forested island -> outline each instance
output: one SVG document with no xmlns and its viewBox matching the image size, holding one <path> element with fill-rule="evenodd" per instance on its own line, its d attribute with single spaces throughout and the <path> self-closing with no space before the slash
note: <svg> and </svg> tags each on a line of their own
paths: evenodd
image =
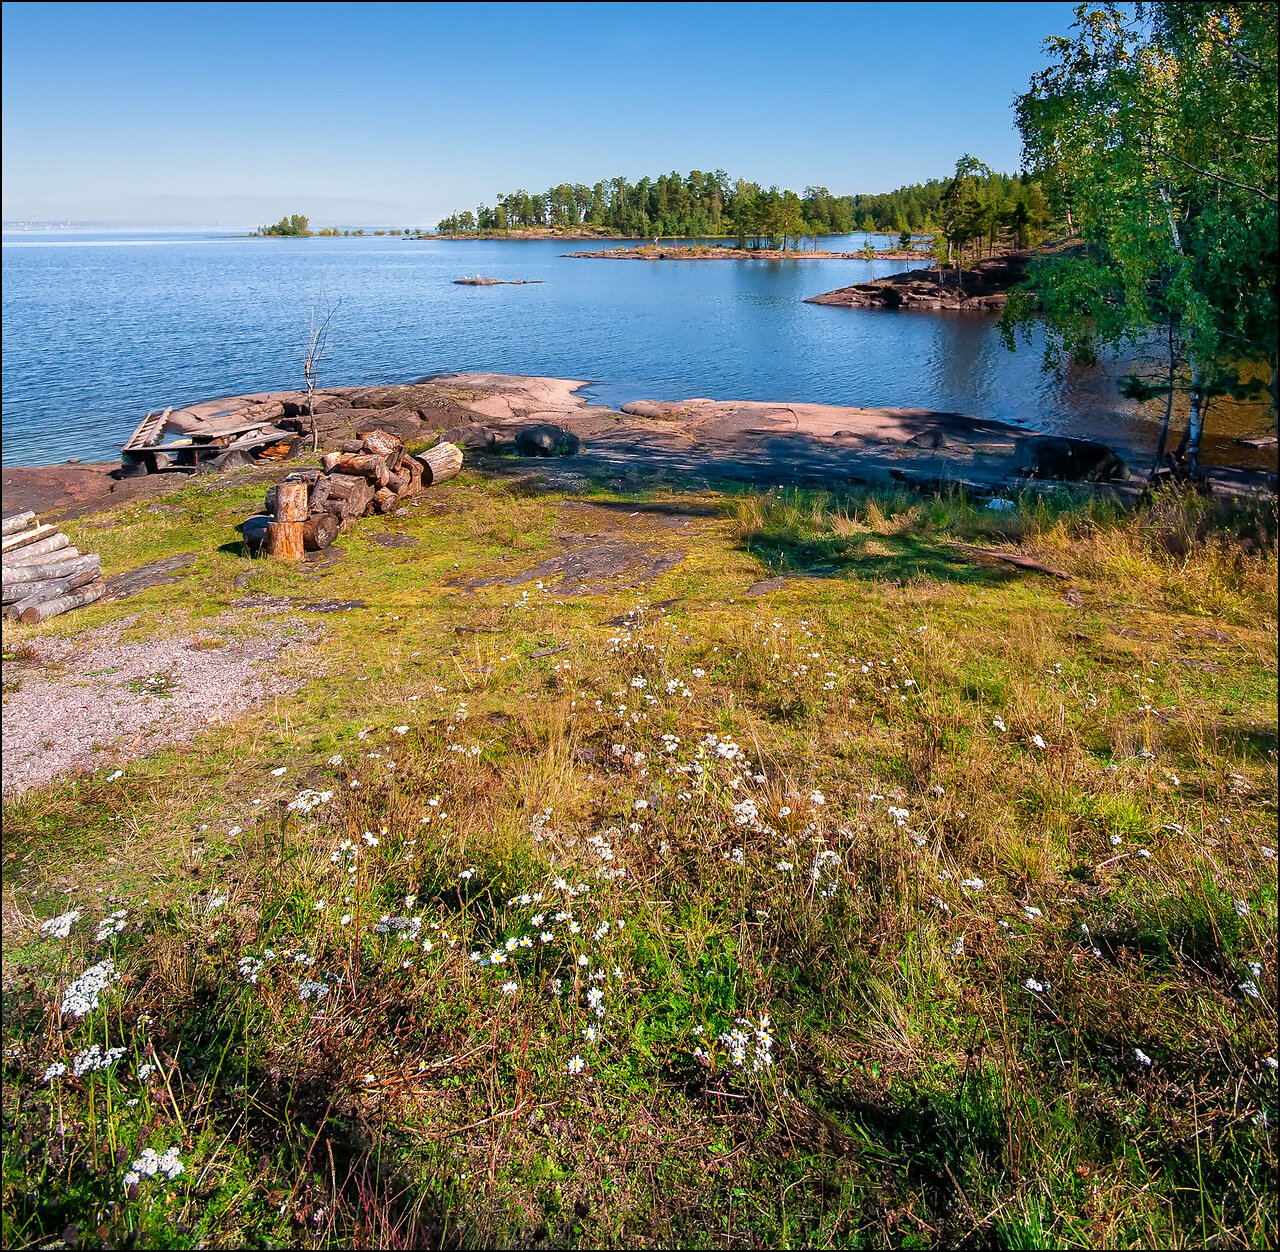
<svg viewBox="0 0 1280 1252">
<path fill-rule="evenodd" d="M 522 189 L 497 195 L 495 207 L 482 204 L 440 220 L 436 233 L 450 236 L 517 235 L 528 232 L 618 236 L 640 238 L 729 238 L 741 249 L 749 245 L 800 248 L 802 241 L 859 231 L 897 235 L 903 248 L 910 247 L 910 237 L 945 229 L 955 211 L 957 179 L 963 180 L 967 208 L 978 234 L 1009 233 L 1021 248 L 1039 241 L 1052 221 L 1051 202 L 1039 176 L 999 174 L 966 155 L 952 177 L 908 185 L 884 194 L 837 195 L 822 186 L 807 186 L 802 194 L 731 177 L 722 170 L 664 174 L 631 182 L 621 176 L 589 185 L 562 183 L 537 194 Z"/>
</svg>

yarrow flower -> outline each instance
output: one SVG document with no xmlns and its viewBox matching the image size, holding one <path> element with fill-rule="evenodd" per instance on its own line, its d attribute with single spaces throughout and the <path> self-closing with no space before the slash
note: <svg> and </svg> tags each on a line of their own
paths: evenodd
<svg viewBox="0 0 1280 1252">
<path fill-rule="evenodd" d="M 98 930 L 95 936 L 95 943 L 102 943 L 122 932 L 125 928 L 125 923 L 127 916 L 127 910 L 118 910 L 104 917 L 99 923 Z"/>
<path fill-rule="evenodd" d="M 62 997 L 61 1011 L 82 1018 L 99 1007 L 99 996 L 116 978 L 114 962 L 109 958 L 92 966 L 66 988 Z"/>
<path fill-rule="evenodd" d="M 126 1054 L 126 1048 L 122 1047 L 110 1048 L 104 1051 L 95 1043 L 80 1052 L 73 1060 L 72 1071 L 76 1077 L 92 1072 L 106 1069 Z"/>
<path fill-rule="evenodd" d="M 311 789 L 302 789 L 286 807 L 288 811 L 304 814 L 309 813 L 332 799 L 334 793 L 330 790 L 318 791 Z"/>
<path fill-rule="evenodd" d="M 184 1172 L 184 1166 L 179 1157 L 179 1145 L 174 1145 L 159 1153 L 151 1148 L 144 1148 L 139 1157 L 132 1162 L 130 1173 L 125 1174 L 125 1188 L 138 1185 L 141 1174 L 151 1178 L 161 1173 L 171 1181 Z"/>
<path fill-rule="evenodd" d="M 42 1082 L 51 1083 L 57 1078 L 61 1077 L 67 1073 L 67 1067 L 64 1063 L 58 1062 L 47 1067 L 42 1076 Z"/>
<path fill-rule="evenodd" d="M 77 908 L 47 920 L 41 924 L 40 929 L 42 936 L 61 939 L 68 936 L 73 925 L 80 918 L 80 912 Z"/>
</svg>

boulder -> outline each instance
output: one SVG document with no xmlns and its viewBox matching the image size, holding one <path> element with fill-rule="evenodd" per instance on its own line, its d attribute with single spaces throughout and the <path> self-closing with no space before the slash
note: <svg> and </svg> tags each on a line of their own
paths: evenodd
<svg viewBox="0 0 1280 1252">
<path fill-rule="evenodd" d="M 473 423 L 468 425 L 456 426 L 444 431 L 440 442 L 448 442 L 467 449 L 482 451 L 492 451 L 496 446 L 497 441 L 495 433 L 481 424 Z"/>
<path fill-rule="evenodd" d="M 1072 481 L 1123 481 L 1131 477 L 1128 466 L 1107 445 L 1091 440 L 1059 436 L 1033 436 L 1021 441 L 1018 452 L 1018 472 L 1031 477 Z"/>
<path fill-rule="evenodd" d="M 516 437 L 516 451 L 523 456 L 549 457 L 576 454 L 581 446 L 577 436 L 559 426 L 550 423 L 523 428 Z"/>
<path fill-rule="evenodd" d="M 905 441 L 905 446 L 931 450 L 950 448 L 953 442 L 943 430 L 936 428 L 920 432 Z"/>
</svg>

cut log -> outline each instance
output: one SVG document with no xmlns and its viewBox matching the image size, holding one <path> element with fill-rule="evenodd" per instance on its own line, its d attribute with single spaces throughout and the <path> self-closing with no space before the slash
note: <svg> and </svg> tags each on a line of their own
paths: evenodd
<svg viewBox="0 0 1280 1252">
<path fill-rule="evenodd" d="M 308 518 L 303 527 L 303 545 L 307 551 L 317 551 L 326 549 L 338 535 L 341 524 L 340 518 L 330 513 L 318 513 Z"/>
<path fill-rule="evenodd" d="M 317 476 L 310 486 L 308 506 L 311 513 L 318 513 L 329 497 L 330 479 L 328 475 L 322 474 Z"/>
<path fill-rule="evenodd" d="M 416 457 L 423 467 L 423 486 L 428 487 L 448 480 L 456 475 L 463 466 L 463 454 L 461 448 L 451 443 L 441 443 Z"/>
<path fill-rule="evenodd" d="M 398 506 L 399 496 L 392 490 L 383 486 L 373 495 L 373 504 L 376 511 L 383 514 L 393 511 Z"/>
<path fill-rule="evenodd" d="M 270 556 L 283 560 L 294 561 L 302 559 L 304 550 L 303 539 L 304 522 L 274 521 L 267 526 L 267 551 Z"/>
<path fill-rule="evenodd" d="M 364 451 L 363 439 L 349 439 L 341 442 L 339 450 L 343 453 L 360 453 Z"/>
<path fill-rule="evenodd" d="M 0 540 L 0 551 L 7 553 L 55 534 L 56 527 L 51 524 L 40 524 L 29 530 L 12 534 Z"/>
<path fill-rule="evenodd" d="M 399 497 L 403 495 L 410 480 L 408 475 L 402 476 L 395 473 L 389 473 L 383 487 L 391 491 Z"/>
<path fill-rule="evenodd" d="M 308 515 L 308 484 L 304 481 L 291 481 L 286 480 L 277 486 L 275 515 L 276 521 L 284 523 L 305 522 Z"/>
<path fill-rule="evenodd" d="M 36 521 L 36 516 L 33 511 L 28 510 L 10 515 L 4 518 L 2 524 L 2 536 L 8 536 L 24 529 Z"/>
<path fill-rule="evenodd" d="M 100 578 L 100 569 L 94 567 L 80 572 L 72 576 L 26 585 L 24 589 L 27 594 L 13 598 L 12 607 L 9 611 L 11 616 L 20 620 L 23 612 L 28 608 L 63 595 L 94 582 Z"/>
<path fill-rule="evenodd" d="M 364 491 L 368 486 L 368 482 L 362 477 L 336 473 L 328 475 L 329 487 L 329 499 L 339 501 Z"/>
<path fill-rule="evenodd" d="M 374 492 L 373 485 L 359 478 L 358 487 L 337 498 L 332 492 L 322 507 L 323 512 L 334 514 L 344 520 L 361 517 L 372 500 Z"/>
<path fill-rule="evenodd" d="M 321 457 L 321 465 L 326 473 L 331 472 L 344 453 L 339 452 L 326 452 Z M 359 452 L 359 446 L 355 451 Z"/>
<path fill-rule="evenodd" d="M 363 437 L 363 446 L 365 451 L 372 454 L 388 457 L 395 452 L 403 447 L 402 441 L 396 436 L 384 430 L 378 429 L 370 432 Z"/>
<path fill-rule="evenodd" d="M 19 620 L 26 624 L 34 624 L 67 611 L 93 603 L 104 594 L 105 584 L 100 581 L 52 600 L 24 609 Z"/>
<path fill-rule="evenodd" d="M 56 578 L 69 577 L 91 567 L 100 567 L 100 557 L 96 554 L 86 554 L 73 560 L 15 566 L 5 566 L 0 577 L 5 588 Z"/>
<path fill-rule="evenodd" d="M 4 559 L 5 565 L 16 565 L 37 562 L 56 561 L 68 558 L 63 554 L 70 552 L 73 556 L 77 554 L 77 550 L 69 546 L 69 538 L 60 532 L 47 538 L 28 545 L 12 553 L 6 553 Z"/>
<path fill-rule="evenodd" d="M 267 529 L 274 519 L 270 514 L 262 514 L 253 516 L 245 520 L 241 527 L 241 531 L 244 541 L 251 551 L 260 551 L 265 548 L 267 540 Z"/>
<path fill-rule="evenodd" d="M 385 485 L 388 476 L 387 459 L 379 454 L 343 454 L 338 455 L 329 472 L 353 476 L 361 476 L 376 482 L 379 487 Z"/>
<path fill-rule="evenodd" d="M 409 481 L 405 489 L 401 494 L 405 497 L 421 493 L 423 482 L 423 467 L 420 461 L 415 457 L 406 455 L 402 461 L 400 468 L 397 472 L 403 477 L 407 477 Z"/>
</svg>

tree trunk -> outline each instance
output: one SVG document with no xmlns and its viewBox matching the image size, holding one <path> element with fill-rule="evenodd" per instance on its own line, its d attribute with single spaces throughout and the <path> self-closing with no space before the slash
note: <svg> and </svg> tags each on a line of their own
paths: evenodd
<svg viewBox="0 0 1280 1252">
<path fill-rule="evenodd" d="M 21 619 L 23 613 L 29 608 L 61 596 L 99 580 L 101 571 L 95 566 L 68 577 L 49 580 L 35 584 L 26 584 L 23 589 L 26 594 L 16 595 L 12 590 L 8 592 L 6 598 L 12 602 L 12 607 L 8 611 L 11 617 Z"/>
<path fill-rule="evenodd" d="M 340 519 L 332 513 L 322 512 L 309 517 L 303 526 L 303 547 L 309 551 L 317 551 L 326 549 L 338 535 L 341 524 Z"/>
<path fill-rule="evenodd" d="M 461 448 L 451 443 L 441 443 L 421 454 L 418 454 L 417 459 L 423 467 L 423 487 L 429 487 L 445 481 L 455 476 L 461 469 L 463 464 L 463 453 Z"/>
<path fill-rule="evenodd" d="M 302 559 L 304 549 L 303 540 L 304 523 L 291 521 L 281 522 L 272 521 L 267 528 L 267 551 L 272 557 L 289 561 L 296 561 Z"/>
<path fill-rule="evenodd" d="M 100 558 L 96 553 L 82 556 L 78 556 L 73 560 L 17 566 L 4 566 L 2 575 L 3 585 L 7 588 L 57 578 L 69 577 L 91 567 L 100 568 Z"/>
<path fill-rule="evenodd" d="M 1153 482 L 1161 469 L 1166 456 L 1168 431 L 1170 426 L 1173 402 L 1175 358 L 1174 353 L 1173 322 L 1171 318 L 1168 324 L 1167 348 L 1168 354 L 1167 393 L 1165 410 L 1159 435 L 1149 482 Z"/>
<path fill-rule="evenodd" d="M 33 511 L 28 510 L 3 518 L 1 534 L 6 537 L 21 530 L 35 522 L 36 516 Z"/>
<path fill-rule="evenodd" d="M 274 513 L 276 521 L 282 523 L 304 523 L 308 516 L 308 484 L 304 481 L 286 481 L 279 484 L 276 489 L 276 503 Z"/>
<path fill-rule="evenodd" d="M 60 532 L 45 539 L 27 545 L 11 553 L 5 553 L 5 564 L 14 565 L 68 559 L 78 554 L 77 549 L 70 547 L 68 537 Z"/>
<path fill-rule="evenodd" d="M 105 585 L 99 582 L 82 589 L 26 609 L 22 612 L 20 620 L 26 624 L 34 624 L 67 611 L 92 603 L 99 599 L 104 593 Z"/>
</svg>

